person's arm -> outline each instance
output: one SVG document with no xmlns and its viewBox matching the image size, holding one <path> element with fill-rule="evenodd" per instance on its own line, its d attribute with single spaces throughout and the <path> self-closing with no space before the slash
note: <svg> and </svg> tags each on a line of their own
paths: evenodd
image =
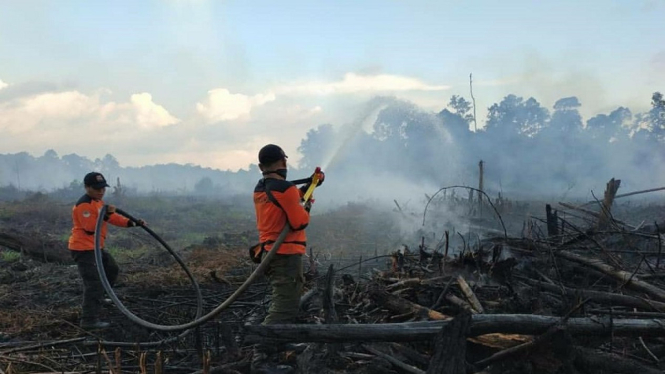
<svg viewBox="0 0 665 374">
<path fill-rule="evenodd" d="M 288 222 L 292 230 L 302 230 L 306 228 L 309 222 L 309 214 L 300 203 L 301 200 L 300 191 L 294 186 L 288 188 L 282 193 L 274 193 L 275 198 L 286 214 Z"/>
<path fill-rule="evenodd" d="M 115 207 L 112 205 L 108 205 L 107 208 L 105 220 L 106 220 L 111 224 L 115 226 L 122 227 L 130 227 L 134 226 L 133 222 L 127 218 L 115 212 Z"/>
</svg>

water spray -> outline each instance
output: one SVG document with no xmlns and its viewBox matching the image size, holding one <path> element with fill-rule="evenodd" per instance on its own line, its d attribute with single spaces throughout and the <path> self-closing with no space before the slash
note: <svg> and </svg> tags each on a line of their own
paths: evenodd
<svg viewBox="0 0 665 374">
<path fill-rule="evenodd" d="M 347 148 L 351 142 L 356 138 L 358 134 L 366 128 L 373 124 L 381 111 L 388 107 L 388 104 L 383 103 L 370 109 L 359 121 L 351 123 L 341 129 L 342 130 L 346 130 L 344 135 L 342 135 L 335 137 L 333 146 L 324 159 L 322 163 L 322 169 L 327 170 L 338 162 L 343 150 Z"/>
</svg>

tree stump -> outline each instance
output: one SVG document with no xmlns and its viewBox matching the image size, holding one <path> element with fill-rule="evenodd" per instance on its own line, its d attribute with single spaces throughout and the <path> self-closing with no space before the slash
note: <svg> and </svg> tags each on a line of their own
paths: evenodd
<svg viewBox="0 0 665 374">
<path fill-rule="evenodd" d="M 598 223 L 598 229 L 605 229 L 608 227 L 611 220 L 611 208 L 613 201 L 620 186 L 621 180 L 615 180 L 613 177 L 607 184 L 606 189 L 604 193 L 604 199 L 601 206 L 601 210 Z"/>
<path fill-rule="evenodd" d="M 471 313 L 463 312 L 456 317 L 449 323 L 443 327 L 434 340 L 435 351 L 428 368 L 427 374 L 466 374 L 466 341 L 471 321 Z"/>
<path fill-rule="evenodd" d="M 552 208 L 550 204 L 547 204 L 546 207 L 547 229 L 548 233 L 548 237 L 556 236 L 559 235 L 558 218 L 558 213 L 556 210 L 552 213 Z"/>
<path fill-rule="evenodd" d="M 323 301 L 324 320 L 325 324 L 334 324 L 338 323 L 338 316 L 335 308 L 334 295 L 334 287 L 335 273 L 333 264 L 330 264 L 328 271 L 325 277 L 325 284 L 323 292 Z M 335 354 L 340 350 L 341 346 L 339 343 L 329 343 L 326 347 L 326 357 L 330 358 L 337 355 Z"/>
</svg>

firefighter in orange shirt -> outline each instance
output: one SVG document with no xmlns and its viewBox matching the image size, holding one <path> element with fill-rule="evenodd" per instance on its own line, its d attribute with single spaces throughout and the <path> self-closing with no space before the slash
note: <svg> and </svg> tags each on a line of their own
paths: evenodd
<svg viewBox="0 0 665 374">
<path fill-rule="evenodd" d="M 73 227 L 69 240 L 68 247 L 76 264 L 83 283 L 83 299 L 80 326 L 85 329 L 101 329 L 109 327 L 110 323 L 99 320 L 99 315 L 104 299 L 104 290 L 97 271 L 94 250 L 95 229 L 100 210 L 104 205 L 103 198 L 105 190 L 109 186 L 101 173 L 91 172 L 84 177 L 84 185 L 86 193 L 78 201 L 72 210 Z M 116 213 L 114 205 L 109 205 L 101 227 L 100 240 L 100 246 L 103 250 L 107 231 L 107 223 L 120 227 L 131 227 L 136 226 L 135 222 Z M 102 251 L 103 266 L 110 284 L 113 285 L 117 279 L 119 271 L 119 267 L 111 255 L 106 251 Z M 144 225 L 145 221 L 139 220 L 138 225 Z"/>
<path fill-rule="evenodd" d="M 256 185 L 253 195 L 260 242 L 254 249 L 253 257 L 261 257 L 266 251 L 270 251 L 272 246 L 287 223 L 291 229 L 268 266 L 266 273 L 272 287 L 272 299 L 267 316 L 262 324 L 294 323 L 298 313 L 300 297 L 304 281 L 302 256 L 306 251 L 306 239 L 305 229 L 309 222 L 309 205 L 304 207 L 301 203 L 303 194 L 309 187 L 309 183 L 299 189 L 292 183 L 286 180 L 287 174 L 287 156 L 279 145 L 269 144 L 261 149 L 258 156 L 260 168 L 264 177 Z M 258 345 L 255 350 L 251 366 L 251 373 L 263 372 L 269 346 Z M 319 175 L 319 186 L 323 181 L 324 175 L 321 171 Z"/>
</svg>

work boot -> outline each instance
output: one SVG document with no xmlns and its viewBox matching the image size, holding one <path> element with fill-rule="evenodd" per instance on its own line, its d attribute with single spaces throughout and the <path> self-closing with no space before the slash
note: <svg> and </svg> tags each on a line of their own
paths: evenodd
<svg viewBox="0 0 665 374">
<path fill-rule="evenodd" d="M 108 322 L 100 321 L 101 320 L 87 321 L 83 321 L 83 319 L 80 323 L 80 327 L 87 330 L 101 329 L 105 329 L 110 327 L 112 325 Z"/>
<path fill-rule="evenodd" d="M 259 350 L 254 349 L 251 360 L 250 367 L 250 374 L 258 374 L 263 373 L 262 369 L 267 365 L 268 361 L 268 356 L 266 353 L 258 351 Z"/>
<path fill-rule="evenodd" d="M 254 348 L 250 366 L 250 374 L 290 374 L 296 372 L 292 366 L 281 364 L 277 364 L 270 361 L 268 353 L 265 352 L 270 349 L 262 345 L 256 345 Z"/>
</svg>

